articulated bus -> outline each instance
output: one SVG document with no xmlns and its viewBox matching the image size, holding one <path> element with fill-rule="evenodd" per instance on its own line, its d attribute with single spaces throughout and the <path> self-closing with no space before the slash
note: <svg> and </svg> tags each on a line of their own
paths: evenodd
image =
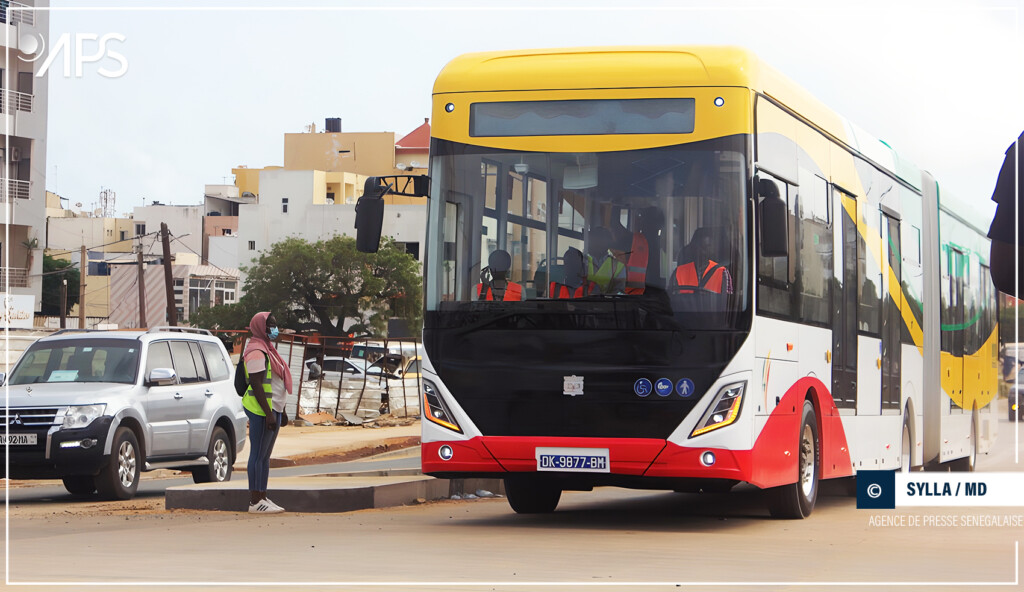
<svg viewBox="0 0 1024 592">
<path fill-rule="evenodd" d="M 425 275 L 422 459 L 423 473 L 446 478 L 503 477 L 509 504 L 517 513 L 553 512 L 563 491 L 606 486 L 684 491 L 725 491 L 742 482 L 761 488 L 772 516 L 800 519 L 812 513 L 821 480 L 852 477 L 858 470 L 970 469 L 995 437 L 997 380 L 996 300 L 988 269 L 987 221 L 952 200 L 933 178 L 843 118 L 745 50 L 723 46 L 540 50 L 469 54 L 446 65 L 434 84 Z"/>
</svg>

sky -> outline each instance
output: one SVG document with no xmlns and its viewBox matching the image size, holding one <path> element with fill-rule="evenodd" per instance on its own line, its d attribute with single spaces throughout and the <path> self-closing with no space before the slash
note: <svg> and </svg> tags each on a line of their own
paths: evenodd
<svg viewBox="0 0 1024 592">
<path fill-rule="evenodd" d="M 50 43 L 64 34 L 114 34 L 101 61 L 83 64 L 82 76 L 66 76 L 58 61 L 50 70 L 46 187 L 88 210 L 97 207 L 101 189 L 114 190 L 118 215 L 154 200 L 179 205 L 201 203 L 205 184 L 232 183 L 232 167 L 283 165 L 283 134 L 302 132 L 311 122 L 321 131 L 326 117 L 341 117 L 343 131 L 409 133 L 429 117 L 433 80 L 448 61 L 463 53 L 495 50 L 606 45 L 740 45 L 751 50 L 841 114 L 935 176 L 942 187 L 970 205 L 987 208 L 1005 150 L 1024 128 L 1024 0 L 855 2 L 744 0 L 649 2 L 502 1 L 473 2 L 227 2 L 79 2 L 52 0 Z M 100 74 L 123 69 L 112 53 L 122 55 L 128 69 L 114 79 Z"/>
</svg>

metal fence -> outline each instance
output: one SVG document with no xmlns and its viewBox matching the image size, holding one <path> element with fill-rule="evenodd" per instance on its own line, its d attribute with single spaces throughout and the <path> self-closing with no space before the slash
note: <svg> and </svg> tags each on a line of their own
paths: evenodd
<svg viewBox="0 0 1024 592">
<path fill-rule="evenodd" d="M 397 417 L 416 417 L 420 415 L 422 347 L 415 339 L 363 340 L 317 336 L 283 335 L 276 346 L 292 373 L 294 392 L 287 397 L 286 408 L 293 417 L 321 413 L 348 420 L 373 418 L 383 414 L 390 414 Z M 214 331 L 235 354 L 243 353 L 248 333 L 244 331 Z M 321 372 L 310 376 L 314 361 Z"/>
</svg>

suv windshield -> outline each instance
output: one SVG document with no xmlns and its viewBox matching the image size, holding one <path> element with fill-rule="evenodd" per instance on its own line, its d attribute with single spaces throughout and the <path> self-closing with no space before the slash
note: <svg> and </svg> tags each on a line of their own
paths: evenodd
<svg viewBox="0 0 1024 592">
<path fill-rule="evenodd" d="M 47 382 L 103 382 L 133 384 L 135 380 L 140 356 L 141 344 L 138 340 L 116 339 L 76 339 L 44 342 L 37 342 L 29 348 L 11 374 L 10 384 L 14 385 Z"/>
</svg>

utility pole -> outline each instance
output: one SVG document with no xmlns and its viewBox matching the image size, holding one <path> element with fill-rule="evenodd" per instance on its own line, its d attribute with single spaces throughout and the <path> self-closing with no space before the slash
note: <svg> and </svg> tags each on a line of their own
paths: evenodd
<svg viewBox="0 0 1024 592">
<path fill-rule="evenodd" d="M 59 323 L 60 330 L 66 328 L 66 318 L 67 286 L 67 280 L 63 278 L 61 289 L 61 299 Z"/>
<path fill-rule="evenodd" d="M 170 326 L 177 326 L 177 318 L 176 305 L 174 297 L 172 268 L 171 265 L 171 255 L 169 241 L 169 230 L 167 224 L 162 222 L 161 225 L 161 232 L 163 252 L 163 261 L 167 306 L 167 312 L 168 322 Z"/>
<path fill-rule="evenodd" d="M 145 284 L 142 246 L 140 241 L 138 256 L 138 279 L 139 301 L 139 327 L 143 329 L 147 328 L 146 317 Z"/>
<path fill-rule="evenodd" d="M 81 253 L 79 297 L 78 303 L 79 307 L 79 329 L 86 329 L 86 311 L 85 307 L 86 279 L 88 270 L 87 251 L 85 244 L 81 245 Z"/>
</svg>

